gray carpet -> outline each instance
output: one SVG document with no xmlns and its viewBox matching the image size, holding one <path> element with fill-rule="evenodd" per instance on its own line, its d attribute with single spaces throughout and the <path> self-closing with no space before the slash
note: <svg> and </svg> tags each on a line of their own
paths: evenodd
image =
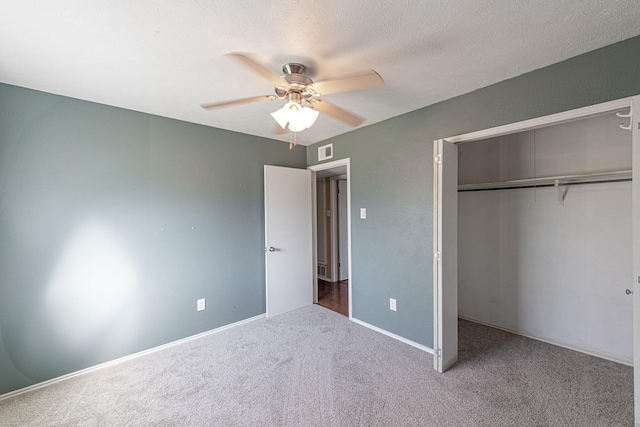
<svg viewBox="0 0 640 427">
<path fill-rule="evenodd" d="M 111 426 L 123 425 L 238 426 L 280 425 L 293 426 L 417 425 L 466 426 L 596 426 L 633 425 L 633 369 L 625 366 L 464 321 L 460 321 L 460 362 L 445 375 L 432 371 L 433 356 L 351 322 L 345 317 L 318 306 L 311 306 L 270 319 L 263 319 L 53 385 L 0 403 L 0 426 L 68 425 Z"/>
</svg>

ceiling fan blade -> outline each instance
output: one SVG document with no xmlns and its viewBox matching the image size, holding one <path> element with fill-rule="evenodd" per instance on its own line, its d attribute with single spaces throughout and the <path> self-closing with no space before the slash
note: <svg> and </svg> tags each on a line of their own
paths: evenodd
<svg viewBox="0 0 640 427">
<path fill-rule="evenodd" d="M 309 105 L 314 109 L 321 112 L 331 116 L 348 124 L 352 126 L 358 126 L 364 122 L 364 119 L 334 105 L 326 101 L 319 99 L 315 99 Z"/>
<path fill-rule="evenodd" d="M 270 82 L 275 86 L 280 86 L 288 84 L 280 75 L 271 69 L 267 66 L 263 64 L 257 59 L 253 56 L 247 54 L 241 53 L 230 53 L 225 56 L 229 56 L 239 61 L 253 70 L 264 78 Z"/>
<path fill-rule="evenodd" d="M 308 86 L 314 92 L 318 95 L 324 95 L 359 90 L 382 86 L 384 85 L 384 81 L 380 75 L 373 70 L 367 70 L 369 71 L 342 77 L 316 82 Z"/>
<path fill-rule="evenodd" d="M 214 103 L 209 103 L 201 104 L 201 107 L 205 109 L 210 109 L 235 105 L 238 105 L 255 102 L 267 100 L 273 100 L 278 98 L 272 95 L 265 95 L 261 96 L 239 99 L 220 102 Z"/>
</svg>

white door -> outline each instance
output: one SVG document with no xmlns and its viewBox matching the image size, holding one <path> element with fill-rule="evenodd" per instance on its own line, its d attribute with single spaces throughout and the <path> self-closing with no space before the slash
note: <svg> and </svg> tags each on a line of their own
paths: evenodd
<svg viewBox="0 0 640 427">
<path fill-rule="evenodd" d="M 434 189 L 433 212 L 434 292 L 434 369 L 443 372 L 456 362 L 458 357 L 458 319 L 457 296 L 457 227 L 458 217 L 457 213 L 458 159 L 458 149 L 456 145 L 443 140 L 435 140 L 434 145 Z"/>
<path fill-rule="evenodd" d="M 632 221 L 633 245 L 632 249 L 633 263 L 633 269 L 634 273 L 630 284 L 630 288 L 633 292 L 634 340 L 634 389 L 635 423 L 636 427 L 640 425 L 640 370 L 638 369 L 640 366 L 640 118 L 638 114 L 640 110 L 640 95 L 633 98 L 631 111 L 632 117 L 630 121 L 630 125 L 632 129 L 632 154 L 633 158 L 632 163 Z"/>
<path fill-rule="evenodd" d="M 347 229 L 348 231 L 347 220 L 347 181 L 342 179 L 338 180 L 338 234 L 339 268 L 339 281 L 348 280 L 348 267 L 349 263 L 348 258 L 348 236 Z"/>
<path fill-rule="evenodd" d="M 270 166 L 264 166 L 265 207 L 265 254 L 266 276 L 266 316 L 272 317 L 313 303 L 313 266 L 312 243 L 312 194 L 311 171 L 307 170 Z"/>
</svg>

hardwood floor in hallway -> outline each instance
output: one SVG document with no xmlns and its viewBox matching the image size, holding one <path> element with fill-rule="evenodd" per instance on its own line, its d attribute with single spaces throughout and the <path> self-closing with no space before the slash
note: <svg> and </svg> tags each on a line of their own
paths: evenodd
<svg viewBox="0 0 640 427">
<path fill-rule="evenodd" d="M 348 280 L 337 282 L 327 282 L 318 278 L 318 304 L 324 307 L 344 315 L 349 316 Z"/>
</svg>

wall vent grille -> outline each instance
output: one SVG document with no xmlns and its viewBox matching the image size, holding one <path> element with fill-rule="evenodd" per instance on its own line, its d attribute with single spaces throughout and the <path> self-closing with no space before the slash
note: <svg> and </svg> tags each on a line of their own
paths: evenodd
<svg viewBox="0 0 640 427">
<path fill-rule="evenodd" d="M 318 265 L 318 275 L 321 276 L 326 277 L 326 265 Z"/>
<path fill-rule="evenodd" d="M 329 159 L 333 158 L 333 148 L 332 144 L 328 144 L 318 148 L 318 161 L 328 160 Z"/>
</svg>

